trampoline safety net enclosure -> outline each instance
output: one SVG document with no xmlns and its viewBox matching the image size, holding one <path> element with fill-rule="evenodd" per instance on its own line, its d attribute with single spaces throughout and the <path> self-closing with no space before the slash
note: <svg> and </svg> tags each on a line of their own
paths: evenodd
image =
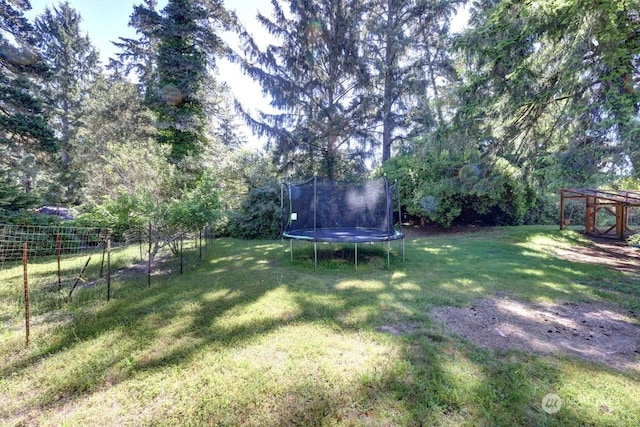
<svg viewBox="0 0 640 427">
<path fill-rule="evenodd" d="M 355 183 L 323 179 L 316 177 L 301 184 L 284 184 L 282 188 L 282 203 L 283 237 L 292 240 L 313 241 L 317 261 L 317 242 L 355 243 L 357 265 L 357 243 L 388 242 L 401 239 L 404 244 L 404 234 L 394 229 L 393 222 L 393 202 L 394 186 L 390 185 L 385 177 Z M 387 245 L 388 263 L 390 246 Z"/>
</svg>

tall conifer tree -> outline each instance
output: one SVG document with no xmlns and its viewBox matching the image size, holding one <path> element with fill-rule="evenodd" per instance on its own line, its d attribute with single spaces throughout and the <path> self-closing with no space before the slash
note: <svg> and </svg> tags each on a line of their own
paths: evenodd
<svg viewBox="0 0 640 427">
<path fill-rule="evenodd" d="M 296 0 L 283 1 L 272 0 L 273 18 L 259 13 L 258 20 L 272 35 L 276 42 L 263 49 L 247 32 L 243 33 L 245 48 L 243 66 L 247 73 L 261 84 L 264 92 L 271 97 L 273 106 L 280 112 L 272 114 L 262 112 L 259 117 L 249 117 L 249 122 L 258 133 L 269 138 L 269 145 L 283 171 L 298 174 L 318 173 L 330 177 L 338 177 L 363 170 L 366 158 L 370 156 L 373 141 L 370 117 L 373 108 L 364 89 L 368 85 L 369 74 L 362 57 L 362 26 L 365 10 L 363 2 L 359 0 L 322 0 L 318 1 Z"/>
<path fill-rule="evenodd" d="M 82 20 L 81 15 L 66 2 L 62 2 L 59 6 L 45 9 L 44 13 L 36 19 L 35 26 L 38 46 L 51 70 L 52 74 L 46 85 L 46 91 L 52 107 L 51 122 L 59 139 L 60 171 L 59 187 L 57 191 L 61 202 L 78 202 L 78 190 L 80 186 L 77 174 L 73 169 L 71 160 L 74 155 L 74 150 L 82 151 L 83 147 L 74 147 L 74 140 L 83 103 L 87 98 L 89 89 L 101 71 L 98 53 L 87 35 L 83 35 L 80 26 Z"/>
<path fill-rule="evenodd" d="M 474 129 L 483 152 L 508 158 L 512 163 L 528 170 L 550 185 L 593 186 L 599 185 L 605 171 L 640 174 L 640 115 L 640 61 L 638 55 L 640 47 L 640 0 L 628 0 L 591 3 L 577 0 L 525 2 L 485 0 L 475 3 L 472 12 L 472 29 L 458 40 L 466 64 L 465 83 L 461 96 L 460 124 Z"/>
<path fill-rule="evenodd" d="M 145 5 L 137 6 L 131 18 L 131 22 L 146 41 L 147 45 L 126 42 L 131 47 L 148 47 L 146 55 L 155 50 L 152 62 L 149 56 L 141 69 L 149 80 L 147 84 L 147 103 L 157 115 L 159 126 L 159 142 L 171 146 L 170 159 L 177 164 L 187 156 L 200 154 L 206 141 L 206 81 L 211 78 L 209 73 L 215 68 L 216 58 L 225 53 L 225 44 L 216 33 L 234 25 L 236 17 L 224 8 L 222 0 L 169 0 L 165 8 L 159 13 L 154 10 L 156 2 L 148 0 Z"/>
<path fill-rule="evenodd" d="M 40 94 L 39 85 L 48 73 L 48 68 L 37 53 L 34 45 L 33 28 L 23 15 L 23 11 L 29 8 L 28 2 L 11 2 L 0 0 L 0 178 L 0 208 L 15 208 L 23 206 L 26 200 L 19 194 L 32 191 L 35 185 L 34 181 L 38 171 L 46 161 L 47 155 L 55 149 L 55 140 L 53 132 L 48 125 L 46 113 Z"/>
<path fill-rule="evenodd" d="M 394 142 L 412 132 L 424 132 L 437 123 L 444 122 L 439 100 L 441 86 L 452 79 L 452 66 L 443 41 L 447 36 L 450 20 L 461 0 L 374 0 L 369 3 L 366 22 L 367 34 L 365 51 L 373 77 L 370 89 L 378 106 L 376 116 L 381 128 L 380 144 L 382 151 L 382 164 L 391 158 L 391 149 Z"/>
<path fill-rule="evenodd" d="M 112 58 L 108 68 L 115 70 L 122 70 L 124 76 L 134 72 L 141 92 L 148 102 L 152 95 L 152 89 L 157 79 L 157 61 L 158 39 L 160 35 L 161 17 L 157 11 L 157 0 L 144 0 L 144 4 L 136 5 L 130 17 L 129 26 L 135 28 L 139 38 L 128 38 L 120 37 L 118 42 L 113 42 L 120 50 L 116 58 Z"/>
</svg>

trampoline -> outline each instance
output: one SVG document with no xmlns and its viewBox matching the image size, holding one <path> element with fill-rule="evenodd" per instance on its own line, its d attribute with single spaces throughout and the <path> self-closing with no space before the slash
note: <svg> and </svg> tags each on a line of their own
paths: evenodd
<svg viewBox="0 0 640 427">
<path fill-rule="evenodd" d="M 281 198 L 282 220 L 282 238 L 290 240 L 290 253 L 293 261 L 293 240 L 314 242 L 314 250 L 315 266 L 317 266 L 317 242 L 342 243 L 353 243 L 355 247 L 355 264 L 357 269 L 357 260 L 358 244 L 365 243 L 387 242 L 387 265 L 390 265 L 390 245 L 392 240 L 402 240 L 402 256 L 404 260 L 404 233 L 393 228 L 393 202 L 394 186 L 389 184 L 386 177 L 379 178 L 357 183 L 329 180 L 316 177 L 301 184 L 283 184 Z M 398 199 L 398 213 L 400 208 Z"/>
</svg>

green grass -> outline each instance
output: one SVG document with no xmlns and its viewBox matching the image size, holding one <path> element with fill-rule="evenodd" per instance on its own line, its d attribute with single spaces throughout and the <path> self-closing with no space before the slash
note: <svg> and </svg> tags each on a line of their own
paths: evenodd
<svg viewBox="0 0 640 427">
<path fill-rule="evenodd" d="M 502 292 L 526 301 L 605 301 L 635 310 L 640 309 L 639 279 L 598 266 L 565 261 L 553 256 L 554 248 L 586 243 L 578 233 L 545 227 L 515 227 L 407 240 L 404 263 L 395 244 L 390 268 L 386 264 L 386 248 L 376 246 L 359 248 L 359 267 L 354 269 L 352 249 L 322 245 L 318 268 L 314 270 L 312 245 L 295 244 L 293 261 L 282 242 L 221 239 L 209 247 L 202 263 L 192 262 L 183 275 L 174 272 L 154 279 L 149 288 L 143 276 L 125 276 L 114 285 L 113 301 L 83 298 L 33 320 L 31 345 L 25 349 L 19 309 L 9 300 L 8 283 L 1 275 L 0 419 L 3 425 L 351 425 L 586 426 L 624 426 L 640 424 L 640 372 L 623 372 L 567 356 L 542 357 L 516 351 L 494 352 L 440 333 L 429 314 L 433 306 L 461 305 Z M 559 394 L 565 404 L 557 414 L 545 414 L 540 403 L 547 393 Z"/>
</svg>

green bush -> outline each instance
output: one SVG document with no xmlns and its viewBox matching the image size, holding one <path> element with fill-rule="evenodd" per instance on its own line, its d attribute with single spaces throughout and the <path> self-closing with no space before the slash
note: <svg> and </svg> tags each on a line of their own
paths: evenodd
<svg viewBox="0 0 640 427">
<path fill-rule="evenodd" d="M 229 234 L 233 237 L 245 239 L 274 239 L 279 237 L 280 233 L 280 205 L 281 189 L 279 184 L 275 182 L 271 182 L 258 187 L 250 189 L 246 197 L 242 202 L 239 210 L 230 215 L 228 228 Z"/>
<path fill-rule="evenodd" d="M 33 193 L 27 193 L 22 186 L 12 182 L 12 176 L 8 171 L 0 169 L 0 210 L 12 212 L 36 207 L 40 203 L 37 195 Z"/>
<path fill-rule="evenodd" d="M 216 181 L 210 173 L 204 173 L 196 182 L 194 188 L 184 192 L 179 199 L 173 200 L 169 203 L 165 220 L 167 224 L 176 229 L 181 229 L 201 230 L 208 224 L 214 221 L 218 218 L 220 211 L 220 199 Z"/>
<path fill-rule="evenodd" d="M 554 193 L 550 193 L 537 196 L 533 205 L 529 208 L 524 217 L 524 223 L 532 225 L 537 224 L 543 225 L 557 224 L 559 220 L 559 195 Z"/>
<path fill-rule="evenodd" d="M 535 193 L 522 177 L 518 169 L 502 158 L 495 158 L 475 163 L 428 152 L 419 155 L 398 156 L 385 164 L 384 171 L 391 180 L 399 180 L 402 200 L 407 213 L 422 217 L 438 226 L 449 227 L 453 224 L 463 224 L 480 223 L 488 225 L 513 225 L 522 223 L 528 210 L 535 204 Z"/>
<path fill-rule="evenodd" d="M 209 223 L 216 220 L 220 210 L 219 193 L 215 179 L 209 173 L 205 173 L 194 183 L 193 188 L 184 190 L 179 198 L 168 198 L 164 200 L 160 200 L 152 194 L 142 191 L 138 193 L 128 193 L 122 192 L 112 199 L 105 199 L 102 204 L 92 206 L 76 220 L 74 224 L 110 228 L 112 232 L 111 238 L 115 241 L 122 240 L 129 230 L 145 230 L 150 220 L 155 231 L 162 230 L 163 238 L 168 240 L 186 231 L 200 230 Z"/>
</svg>

